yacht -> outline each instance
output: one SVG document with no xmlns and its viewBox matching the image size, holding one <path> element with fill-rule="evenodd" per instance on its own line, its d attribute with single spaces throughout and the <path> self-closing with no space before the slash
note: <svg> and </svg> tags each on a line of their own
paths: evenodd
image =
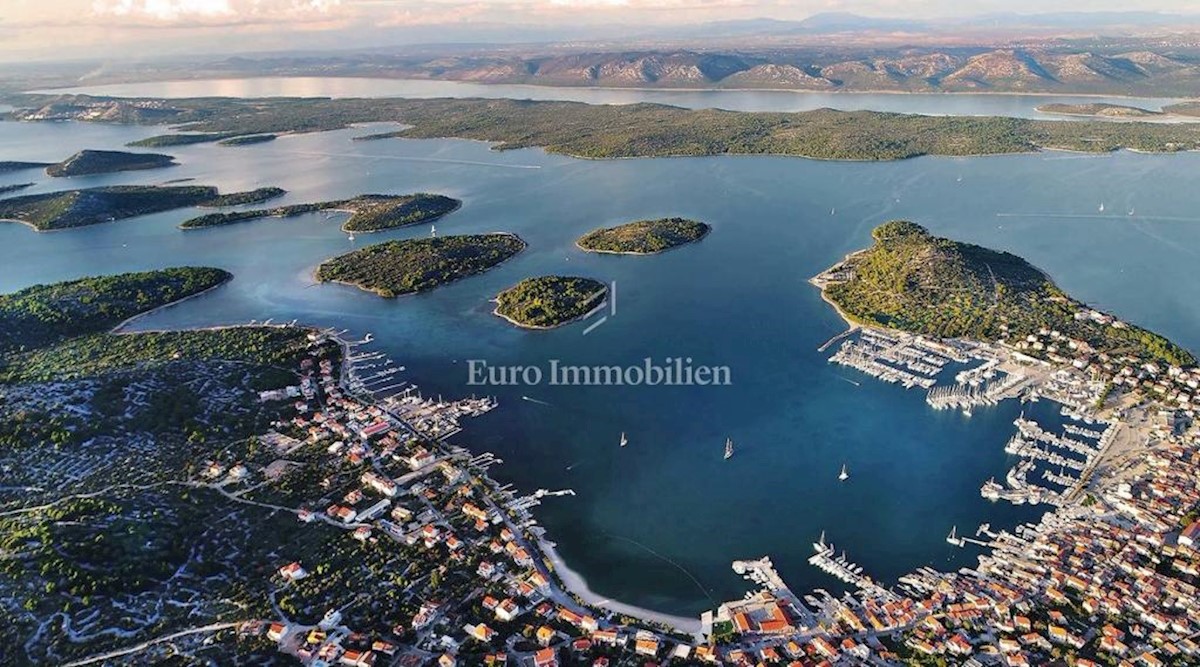
<svg viewBox="0 0 1200 667">
<path fill-rule="evenodd" d="M 628 441 L 625 432 L 621 432 L 620 443 L 620 447 L 625 447 L 628 443 Z"/>
<path fill-rule="evenodd" d="M 848 470 L 844 463 L 837 478 L 841 481 L 846 481 L 849 477 Z"/>
<path fill-rule="evenodd" d="M 725 446 L 724 455 L 724 459 L 730 459 L 733 455 L 733 443 L 731 438 L 727 438 Z"/>
</svg>

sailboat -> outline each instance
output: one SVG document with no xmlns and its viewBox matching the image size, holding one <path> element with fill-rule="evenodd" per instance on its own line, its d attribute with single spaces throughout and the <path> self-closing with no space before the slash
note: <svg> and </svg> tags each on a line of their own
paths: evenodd
<svg viewBox="0 0 1200 667">
<path fill-rule="evenodd" d="M 431 225 L 431 227 L 430 234 L 431 238 L 436 238 L 437 234 L 436 227 L 436 225 Z"/>
<path fill-rule="evenodd" d="M 621 433 L 620 443 L 620 447 L 625 447 L 628 443 L 628 441 L 625 432 Z"/>
<path fill-rule="evenodd" d="M 727 438 L 726 445 L 725 443 L 724 459 L 730 459 L 733 455 L 733 443 L 731 438 Z"/>
<path fill-rule="evenodd" d="M 1105 205 L 1102 201 L 1099 206 L 1098 211 L 1102 213 L 1105 211 Z"/>
<path fill-rule="evenodd" d="M 844 463 L 837 478 L 841 481 L 846 481 L 849 477 L 847 467 Z"/>
<path fill-rule="evenodd" d="M 348 240 L 352 242 L 355 240 L 355 237 L 352 233 L 348 235 Z"/>
</svg>

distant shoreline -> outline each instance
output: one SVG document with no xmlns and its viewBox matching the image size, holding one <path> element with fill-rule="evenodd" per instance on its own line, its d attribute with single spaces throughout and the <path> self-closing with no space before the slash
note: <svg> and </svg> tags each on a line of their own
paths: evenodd
<svg viewBox="0 0 1200 667">
<path fill-rule="evenodd" d="M 128 96 L 86 91 L 94 88 L 150 84 L 164 84 L 215 81 L 270 79 L 354 79 L 422 83 L 440 83 L 496 87 L 505 86 L 549 89 L 655 92 L 773 92 L 806 95 L 856 95 L 1001 96 L 1036 97 L 1066 97 L 1188 101 L 1200 100 L 1200 96 L 1185 96 L 1181 95 L 1110 93 L 1009 91 L 947 91 L 941 90 L 919 91 L 852 89 L 815 90 L 796 88 L 760 87 L 666 87 L 581 85 L 519 82 L 487 82 L 437 78 L 420 78 L 376 76 L 356 74 L 317 73 L 305 74 L 283 74 L 275 73 L 242 75 L 230 73 L 226 75 L 203 76 L 192 78 L 159 78 L 98 84 L 94 86 L 63 86 L 22 91 L 22 94 L 83 94 L 101 97 L 124 97 Z M 407 98 L 411 96 L 396 94 L 379 98 Z M 224 95 L 215 97 L 254 99 L 250 97 Z M 299 99 L 315 97 L 309 95 L 293 97 Z"/>
</svg>

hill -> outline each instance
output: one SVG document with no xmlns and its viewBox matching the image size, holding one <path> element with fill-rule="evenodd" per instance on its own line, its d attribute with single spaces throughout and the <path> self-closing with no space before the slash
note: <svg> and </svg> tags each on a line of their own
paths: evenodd
<svg viewBox="0 0 1200 667">
<path fill-rule="evenodd" d="M 325 261 L 315 271 L 317 281 L 345 283 L 388 297 L 428 290 L 489 269 L 514 256 L 526 247 L 526 243 L 514 234 L 496 234 L 451 236 L 390 241 L 369 246 Z"/>
<path fill-rule="evenodd" d="M 176 165 L 172 156 L 162 154 L 115 151 L 83 150 L 63 161 L 46 167 L 46 174 L 57 177 L 103 174 L 124 171 L 154 169 Z"/>
<path fill-rule="evenodd" d="M 1178 365 L 1194 365 L 1193 356 L 1161 336 L 1126 323 L 1116 326 L 1078 315 L 1091 310 L 1062 292 L 1047 275 L 1015 255 L 934 236 L 920 226 L 907 221 L 890 221 L 873 230 L 874 246 L 854 254 L 813 280 L 847 320 L 863 325 L 897 329 L 936 337 L 1017 342 L 1044 329 L 1058 331 L 1066 337 L 1084 341 L 1099 353 Z"/>
</svg>

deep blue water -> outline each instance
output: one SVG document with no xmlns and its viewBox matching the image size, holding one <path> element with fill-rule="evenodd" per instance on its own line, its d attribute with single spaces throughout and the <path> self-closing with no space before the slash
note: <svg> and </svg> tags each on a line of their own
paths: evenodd
<svg viewBox="0 0 1200 667">
<path fill-rule="evenodd" d="M 37 192 L 60 187 L 192 178 L 230 190 L 277 184 L 291 191 L 282 203 L 311 201 L 371 192 L 439 191 L 465 200 L 463 208 L 438 223 L 439 234 L 511 230 L 530 242 L 529 250 L 492 271 L 422 295 L 386 300 L 343 286 L 312 285 L 311 271 L 321 260 L 367 242 L 428 234 L 426 226 L 349 240 L 321 214 L 184 233 L 175 227 L 193 211 L 181 211 L 41 235 L 19 224 L 0 225 L 0 291 L 80 276 L 186 264 L 219 265 L 237 277 L 222 289 L 140 321 L 142 328 L 181 327 L 271 318 L 369 331 L 426 392 L 458 396 L 483 391 L 467 385 L 466 359 L 485 359 L 494 364 L 626 364 L 671 356 L 731 368 L 729 387 L 503 387 L 486 391 L 499 397 L 502 408 L 472 423 L 459 441 L 504 458 L 495 475 L 523 490 L 573 488 L 577 497 L 549 498 L 537 513 L 567 560 L 601 594 L 668 612 L 693 613 L 746 590 L 728 566 L 733 559 L 770 555 L 796 589 L 837 585 L 805 562 L 821 529 L 870 573 L 887 581 L 923 563 L 952 567 L 972 564 L 974 551 L 953 549 L 943 540 L 952 525 L 971 531 L 982 521 L 1005 527 L 1038 516 L 1035 510 L 988 503 L 978 496 L 979 484 L 1010 465 L 1003 450 L 1018 404 L 976 411 L 973 418 L 926 408 L 922 393 L 880 383 L 828 363 L 814 349 L 844 326 L 805 279 L 868 242 L 870 228 L 890 218 L 908 217 L 943 235 L 1016 252 L 1051 273 L 1067 291 L 1200 350 L 1200 287 L 1193 272 L 1200 241 L 1199 155 L 1154 156 L 1125 153 L 1096 157 L 1055 154 L 964 159 L 926 158 L 894 163 L 836 163 L 769 157 L 581 161 L 532 150 L 495 153 L 484 143 L 450 140 L 349 141 L 361 129 L 292 137 L 248 147 L 193 146 L 169 149 L 183 165 L 167 170 L 52 181 L 35 172 L 2 175 L 0 184 L 38 180 Z M 618 282 L 618 312 L 586 337 L 581 323 L 545 333 L 518 330 L 491 314 L 490 297 L 524 277 L 554 272 Z M 668 214 L 711 222 L 714 231 L 700 243 L 654 257 L 590 256 L 573 247 L 574 238 L 597 226 Z M 3 159 L 58 160 L 81 148 L 113 148 L 159 130 L 77 124 L 0 124 Z M 733 460 L 720 458 L 726 436 L 739 443 Z M 843 485 L 835 477 L 845 462 L 853 477 Z M 617 447 L 620 432 L 628 432 L 629 447 Z"/>
</svg>

